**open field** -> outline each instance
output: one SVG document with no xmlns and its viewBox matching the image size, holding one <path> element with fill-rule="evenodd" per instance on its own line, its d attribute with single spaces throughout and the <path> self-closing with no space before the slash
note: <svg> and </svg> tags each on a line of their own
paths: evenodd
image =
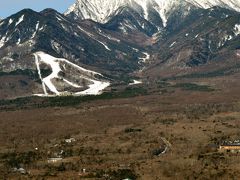
<svg viewBox="0 0 240 180">
<path fill-rule="evenodd" d="M 239 76 L 235 74 L 229 78 L 223 77 L 217 77 L 213 79 L 195 79 L 190 81 L 186 79 L 154 82 L 148 86 L 138 84 L 133 90 L 138 93 L 133 94 L 129 88 L 121 93 L 106 94 L 101 96 L 80 98 L 64 98 L 42 99 L 30 98 L 12 101 L 1 101 L 0 112 L 0 179 L 112 179 L 121 180 L 125 178 L 149 180 L 162 179 L 239 179 L 240 163 L 240 155 L 229 153 L 221 153 L 217 151 L 217 146 L 225 140 L 231 140 L 240 139 L 240 94 L 238 93 L 240 89 Z M 21 172 L 19 168 L 23 168 L 27 172 Z"/>
</svg>

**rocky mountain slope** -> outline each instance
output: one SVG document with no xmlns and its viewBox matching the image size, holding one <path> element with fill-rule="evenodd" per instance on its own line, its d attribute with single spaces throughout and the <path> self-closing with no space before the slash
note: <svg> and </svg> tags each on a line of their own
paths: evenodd
<svg viewBox="0 0 240 180">
<path fill-rule="evenodd" d="M 153 0 L 143 1 L 139 0 L 101 1 L 90 0 L 92 1 L 78 0 L 64 15 L 52 9 L 48 9 L 38 12 L 27 9 L 21 11 L 5 19 L 0 22 L 0 70 L 2 79 L 8 79 L 8 83 L 1 84 L 1 88 L 5 94 L 10 87 L 18 87 L 17 89 L 25 89 L 32 94 L 44 94 L 57 95 L 67 92 L 74 93 L 87 90 L 95 81 L 106 83 L 127 82 L 135 76 L 139 76 L 144 79 L 148 77 L 156 78 L 189 73 L 193 71 L 206 71 L 211 67 L 215 69 L 229 66 L 234 59 L 238 59 L 239 48 L 240 26 L 239 1 L 208 0 L 204 1 L 187 0 L 183 1 L 176 0 L 172 1 Z M 74 67 L 79 67 L 100 73 L 104 77 L 89 77 L 74 70 L 66 72 L 64 68 L 65 64 L 60 63 L 59 58 L 74 64 Z M 36 52 L 41 52 L 49 56 L 49 62 L 40 58 L 41 65 L 37 66 L 36 61 Z M 50 78 L 53 71 L 51 62 L 57 63 L 60 70 L 56 72 L 54 78 Z M 75 88 L 80 86 L 88 79 L 83 88 Z M 30 95 L 21 91 L 21 95 Z M 48 83 L 43 78 L 49 78 Z M 65 76 L 71 78 L 64 80 Z M 208 65 L 215 62 L 215 65 Z"/>
<path fill-rule="evenodd" d="M 78 64 L 83 64 L 107 70 L 111 70 L 115 67 L 125 72 L 134 70 L 138 65 L 139 57 L 144 56 L 140 49 L 144 49 L 142 44 L 141 46 L 135 41 L 130 38 L 126 38 L 112 31 L 107 30 L 97 23 L 90 21 L 75 22 L 52 9 L 48 9 L 38 13 L 28 9 L 27 9 L 5 19 L 0 25 L 0 43 L 1 51 L 0 56 L 3 60 L 1 62 L 1 70 L 7 71 L 11 71 L 17 68 L 18 61 L 13 61 L 16 60 L 23 61 L 24 57 L 35 51 L 44 51 L 54 56 L 66 58 L 71 60 Z M 31 63 L 27 62 L 24 66 L 30 69 Z M 140 34 L 143 41 L 147 39 L 144 34 Z M 11 66 L 8 65 L 10 61 Z M 12 65 L 16 63 L 15 67 Z M 20 64 L 23 66 L 24 62 Z"/>
<path fill-rule="evenodd" d="M 17 82 L 13 79 L 6 84 L 2 85 L 2 89 L 8 89 L 11 83 L 13 83 L 15 87 L 31 85 L 32 94 L 38 94 L 43 92 L 40 83 L 34 56 L 34 52 L 42 51 L 52 56 L 67 59 L 76 65 L 97 71 L 112 77 L 118 77 L 118 73 L 128 72 L 132 72 L 140 67 L 141 58 L 145 57 L 144 45 L 137 44 L 140 40 L 147 41 L 148 38 L 143 33 L 139 32 L 139 40 L 135 40 L 131 37 L 120 36 L 117 32 L 110 31 L 99 24 L 88 20 L 80 22 L 75 22 L 54 10 L 52 9 L 47 9 L 39 13 L 36 12 L 29 9 L 25 9 L 1 21 L 0 26 L 0 70 L 3 74 L 1 75 L 9 79 L 9 76 L 14 76 L 21 77 Z M 45 65 L 40 67 L 47 77 L 52 69 L 50 67 Z M 78 76 L 72 73 L 76 71 L 68 71 L 68 76 Z M 54 94 L 58 94 L 56 90 L 52 91 L 48 86 L 47 91 L 49 90 Z M 36 83 L 33 87 L 30 82 L 29 78 Z M 82 81 L 83 78 L 78 73 L 79 77 L 78 81 Z M 79 89 L 84 90 L 87 86 Z M 24 83 L 22 83 L 22 79 L 24 79 Z"/>
<path fill-rule="evenodd" d="M 230 53 L 235 54 L 239 48 L 240 32 L 240 13 L 217 7 L 206 10 L 198 10 L 198 13 L 193 13 L 184 20 L 180 25 L 176 26 L 177 22 L 169 25 L 168 34 L 164 38 L 160 38 L 158 44 L 156 44 L 156 48 L 160 49 L 157 62 L 163 65 L 161 68 L 166 70 L 167 67 L 176 68 L 188 68 L 203 65 L 215 59 L 219 56 L 224 55 L 221 53 Z"/>
</svg>

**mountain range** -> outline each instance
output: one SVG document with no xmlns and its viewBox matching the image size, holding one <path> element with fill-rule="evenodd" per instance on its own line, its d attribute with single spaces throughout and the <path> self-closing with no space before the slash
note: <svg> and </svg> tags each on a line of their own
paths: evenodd
<svg viewBox="0 0 240 180">
<path fill-rule="evenodd" d="M 224 0 L 204 0 L 200 1 L 192 0 L 93 0 L 89 1 L 85 0 L 79 0 L 69 8 L 65 14 L 65 15 L 70 16 L 75 19 L 91 19 L 97 22 L 103 23 L 107 23 L 111 18 L 117 15 L 122 8 L 127 7 L 131 8 L 139 14 L 145 19 L 159 26 L 163 25 L 165 27 L 167 24 L 167 22 L 172 13 L 178 9 L 182 9 L 183 12 L 186 16 L 192 8 L 200 8 L 207 9 L 216 6 L 227 8 L 238 11 L 240 10 L 240 4 L 239 6 L 240 1 L 236 0 L 232 0 L 228 1 Z M 159 22 L 162 21 L 162 24 Z"/>
<path fill-rule="evenodd" d="M 68 94 L 73 94 L 80 90 L 84 92 L 98 82 L 102 82 L 98 86 L 107 83 L 115 84 L 129 83 L 135 78 L 139 78 L 144 82 L 150 79 L 169 78 L 177 75 L 181 76 L 195 72 L 210 73 L 224 68 L 228 71 L 235 71 L 238 64 L 240 35 L 240 0 L 206 0 L 200 1 L 188 0 L 91 0 L 78 0 L 63 14 L 51 9 L 46 9 L 40 12 L 36 12 L 30 9 L 25 9 L 0 21 L 0 90 L 3 97 L 9 98 L 37 94 L 51 95 Z M 66 63 L 57 65 L 60 69 L 56 76 L 51 81 L 50 87 L 43 79 L 53 75 L 54 69 L 50 62 L 42 60 L 37 67 L 36 60 L 36 53 L 56 58 L 52 62 L 64 62 L 60 59 L 73 64 L 66 70 Z M 90 75 L 85 71 L 93 71 L 96 75 Z M 86 70 L 78 72 L 79 67 Z"/>
</svg>

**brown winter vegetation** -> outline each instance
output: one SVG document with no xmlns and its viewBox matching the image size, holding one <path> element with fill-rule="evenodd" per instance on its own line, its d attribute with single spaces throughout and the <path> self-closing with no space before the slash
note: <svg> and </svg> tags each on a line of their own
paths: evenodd
<svg viewBox="0 0 240 180">
<path fill-rule="evenodd" d="M 149 84 L 146 80 L 142 85 L 138 85 L 132 90 L 139 93 L 133 94 L 129 89 L 120 95 L 106 94 L 99 97 L 81 99 L 65 98 L 54 99 L 30 98 L 23 103 L 15 101 L 1 101 L 0 108 L 0 179 L 112 179 L 121 180 L 126 178 L 133 179 L 153 180 L 158 179 L 239 179 L 240 163 L 240 155 L 227 152 L 219 152 L 217 148 L 223 141 L 240 139 L 240 112 L 239 93 L 240 87 L 239 74 L 209 78 L 189 78 L 162 80 L 156 79 Z M 69 104 L 65 102 L 58 102 L 69 100 Z M 58 158 L 54 163 L 52 158 Z M 143 92 L 141 88 L 148 92 Z M 51 102 L 55 102 L 54 106 Z"/>
</svg>

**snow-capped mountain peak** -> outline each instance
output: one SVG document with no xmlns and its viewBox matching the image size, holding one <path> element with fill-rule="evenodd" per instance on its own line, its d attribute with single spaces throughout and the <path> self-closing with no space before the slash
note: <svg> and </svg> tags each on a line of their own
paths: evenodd
<svg viewBox="0 0 240 180">
<path fill-rule="evenodd" d="M 182 6 L 193 6 L 206 9 L 214 6 L 218 6 L 235 10 L 240 12 L 240 0 L 182 0 L 78 0 L 66 11 L 65 15 L 70 16 L 75 19 L 89 19 L 93 20 L 97 22 L 104 23 L 108 22 L 113 16 L 117 14 L 118 10 L 123 7 L 127 6 L 135 10 L 140 14 L 147 20 L 150 20 L 149 14 L 152 10 L 156 11 L 162 20 L 163 26 L 166 26 L 169 14 L 177 7 Z"/>
<path fill-rule="evenodd" d="M 68 15 L 73 13 L 73 18 L 78 19 L 76 18 L 85 19 L 91 19 L 98 22 L 106 22 L 107 19 L 108 21 L 108 17 L 112 15 L 112 13 L 125 4 L 126 4 L 126 0 L 110 0 L 112 1 L 104 0 L 90 0 L 92 1 L 86 0 L 77 0 L 67 11 L 65 14 Z"/>
<path fill-rule="evenodd" d="M 118 9 L 122 7 L 127 6 L 134 9 L 138 11 L 142 14 L 145 19 L 148 19 L 148 12 L 150 7 L 152 7 L 157 10 L 158 10 L 159 14 L 165 19 L 164 14 L 169 6 L 173 4 L 177 1 L 175 0 L 170 1 L 160 0 L 89 0 L 78 0 L 66 11 L 65 15 L 71 16 L 75 19 L 91 19 L 97 22 L 104 23 L 106 23 L 113 15 L 117 14 Z"/>
</svg>

